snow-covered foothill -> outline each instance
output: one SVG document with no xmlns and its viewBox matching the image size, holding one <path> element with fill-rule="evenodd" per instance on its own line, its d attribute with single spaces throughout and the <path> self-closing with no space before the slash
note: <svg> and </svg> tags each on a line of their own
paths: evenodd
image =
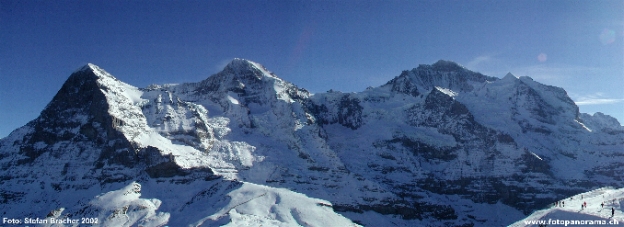
<svg viewBox="0 0 624 227">
<path fill-rule="evenodd" d="M 150 226 L 265 226 L 360 226 L 332 210 L 332 204 L 324 200 L 311 198 L 299 193 L 288 190 L 240 182 L 230 182 L 223 185 L 214 184 L 207 189 L 212 189 L 209 197 L 199 196 L 209 191 L 202 190 L 190 198 L 183 195 L 171 195 L 163 202 L 156 198 L 141 198 L 142 185 L 134 182 L 124 187 L 98 195 L 84 206 L 67 209 L 63 207 L 50 212 L 47 217 L 38 219 L 41 226 L 109 226 L 113 227 Z M 181 200 L 190 200 L 179 209 L 162 212 L 158 208 L 170 206 L 171 197 Z M 154 191 L 171 189 L 170 188 L 151 188 L 149 194 L 164 196 L 168 195 Z M 65 220 L 78 220 L 78 223 L 60 223 Z"/>
<path fill-rule="evenodd" d="M 249 183 L 246 183 L 239 188 L 227 194 L 228 203 L 222 206 L 222 209 L 207 217 L 194 223 L 194 225 L 199 225 L 214 226 L 224 224 L 224 226 L 359 226 L 341 215 L 334 212 L 331 203 L 325 200 L 310 198 L 305 195 L 288 190 L 268 187 Z"/>
</svg>

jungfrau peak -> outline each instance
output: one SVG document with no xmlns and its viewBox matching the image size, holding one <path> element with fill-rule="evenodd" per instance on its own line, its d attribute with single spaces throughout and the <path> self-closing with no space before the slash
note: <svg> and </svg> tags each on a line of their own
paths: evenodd
<svg viewBox="0 0 624 227">
<path fill-rule="evenodd" d="M 82 217 L 99 219 L 98 225 L 145 226 L 225 225 L 299 225 L 328 226 L 333 225 L 398 226 L 489 226 L 508 225 L 557 200 L 602 186 L 622 187 L 621 157 L 624 153 L 624 128 L 613 118 L 600 113 L 592 115 L 582 113 L 562 88 L 542 84 L 527 77 L 518 78 L 509 73 L 502 79 L 473 72 L 451 61 L 442 61 L 408 70 L 381 86 L 354 93 L 333 92 L 312 94 L 278 77 L 256 62 L 235 58 L 222 71 L 196 83 L 156 85 L 138 88 L 120 81 L 97 66 L 89 63 L 71 75 L 39 117 L 0 140 L 1 213 L 4 217 L 54 219 Z"/>
</svg>

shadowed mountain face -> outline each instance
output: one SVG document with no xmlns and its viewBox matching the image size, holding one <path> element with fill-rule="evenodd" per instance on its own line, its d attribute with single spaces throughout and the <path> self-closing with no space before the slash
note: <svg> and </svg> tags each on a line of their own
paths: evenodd
<svg viewBox="0 0 624 227">
<path fill-rule="evenodd" d="M 517 78 L 510 74 L 501 79 L 476 73 L 450 61 L 441 61 L 406 71 L 382 86 L 357 93 L 334 92 L 313 94 L 277 77 L 258 63 L 236 58 L 220 72 L 200 82 L 139 88 L 124 83 L 91 63 L 73 73 L 39 117 L 0 140 L 0 192 L 1 214 L 8 217 L 64 217 L 88 215 L 113 223 L 123 214 L 129 217 L 127 224 L 159 225 L 163 223 L 182 225 L 203 223 L 207 225 L 240 224 L 253 219 L 258 223 L 281 224 L 308 223 L 317 216 L 302 216 L 293 211 L 317 203 L 309 211 L 337 222 L 369 225 L 390 224 L 410 226 L 424 224 L 443 225 L 506 225 L 558 199 L 601 186 L 622 187 L 624 146 L 624 129 L 614 118 L 601 114 L 582 114 L 563 89 L 541 84 L 528 77 Z M 288 203 L 302 195 L 308 203 Z M 137 193 L 154 199 L 138 199 Z"/>
</svg>

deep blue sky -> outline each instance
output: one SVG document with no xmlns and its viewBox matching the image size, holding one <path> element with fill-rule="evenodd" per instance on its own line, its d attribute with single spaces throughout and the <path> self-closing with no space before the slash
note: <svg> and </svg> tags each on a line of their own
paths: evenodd
<svg viewBox="0 0 624 227">
<path fill-rule="evenodd" d="M 612 115 L 624 124 L 624 1 L 350 1 L 133 1 L 18 1 L 0 0 L 0 138 L 35 118 L 56 93 L 71 72 L 89 62 L 98 65 L 123 81 L 142 88 L 153 83 L 197 82 L 217 72 L 231 59 L 237 57 L 259 62 L 282 78 L 313 92 L 322 92 L 332 89 L 348 92 L 364 90 L 368 86 L 379 86 L 406 70 L 442 59 L 456 61 L 469 69 L 500 78 L 510 71 L 517 76 L 529 76 L 542 83 L 563 87 L 580 106 L 581 112 L 601 112 Z"/>
</svg>

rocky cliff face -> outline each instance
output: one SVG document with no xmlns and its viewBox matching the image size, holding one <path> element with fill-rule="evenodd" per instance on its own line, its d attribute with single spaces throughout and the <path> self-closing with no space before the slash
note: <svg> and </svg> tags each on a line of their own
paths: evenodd
<svg viewBox="0 0 624 227">
<path fill-rule="evenodd" d="M 236 58 L 220 72 L 200 82 L 172 85 L 152 85 L 142 89 L 123 83 L 91 63 L 73 73 L 39 117 L 0 141 L 2 214 L 9 217 L 43 217 L 52 211 L 54 217 L 89 215 L 114 223 L 117 217 L 128 216 L 127 224 L 158 225 L 164 223 L 171 225 L 242 223 L 246 220 L 277 224 L 311 223 L 315 216 L 296 215 L 306 208 L 287 202 L 303 193 L 316 208 L 307 211 L 326 216 L 337 223 L 355 222 L 366 225 L 506 225 L 555 200 L 600 186 L 621 186 L 624 146 L 624 128 L 614 119 L 599 113 L 592 115 L 582 114 L 563 89 L 541 84 L 527 77 L 517 78 L 510 74 L 501 79 L 473 72 L 447 60 L 405 71 L 384 85 L 357 93 L 334 92 L 313 94 L 279 78 L 257 63 Z M 275 213 L 283 211 L 290 214 L 276 219 Z M 112 198 L 110 203 L 101 202 L 106 195 Z M 121 193 L 138 187 L 141 192 Z M 139 199 L 138 193 L 154 199 Z"/>
</svg>

